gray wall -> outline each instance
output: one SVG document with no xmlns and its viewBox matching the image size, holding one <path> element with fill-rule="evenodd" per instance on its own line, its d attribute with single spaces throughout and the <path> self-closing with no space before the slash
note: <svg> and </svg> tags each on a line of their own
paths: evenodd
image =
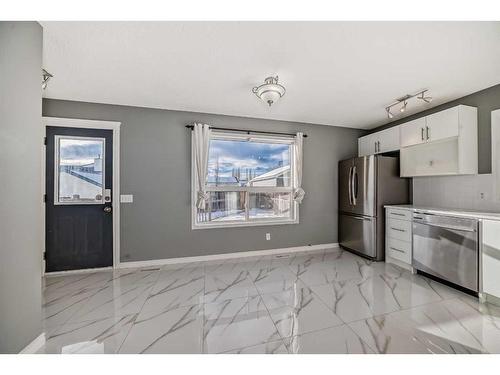
<svg viewBox="0 0 500 375">
<path fill-rule="evenodd" d="M 41 333 L 41 256 L 42 234 L 41 179 L 41 163 L 40 159 L 42 143 L 41 116 L 42 27 L 36 22 L 0 22 L 0 76 L 2 77 L 0 87 L 0 197 L 0 288 L 0 353 L 15 353 L 21 350 Z"/>
<path fill-rule="evenodd" d="M 43 112 L 45 116 L 121 121 L 121 194 L 134 194 L 134 203 L 121 205 L 121 260 L 133 261 L 214 254 L 337 242 L 337 161 L 357 154 L 357 138 L 362 132 L 353 129 L 316 125 L 154 109 L 54 100 L 43 100 Z M 286 132 L 302 131 L 309 135 L 304 144 L 304 168 L 303 185 L 307 196 L 300 208 L 300 224 L 239 228 L 191 230 L 190 182 L 191 164 L 191 135 L 184 125 L 196 122 L 208 123 L 214 126 Z M 265 232 L 271 232 L 271 241 L 265 241 Z"/>
<path fill-rule="evenodd" d="M 412 115 L 405 118 L 396 120 L 372 130 L 371 132 L 375 132 L 387 128 L 424 116 L 461 104 L 473 106 L 478 108 L 478 145 L 479 153 L 478 157 L 480 174 L 487 173 L 491 173 L 491 111 L 495 110 L 500 108 L 500 84 L 461 98 Z"/>
</svg>

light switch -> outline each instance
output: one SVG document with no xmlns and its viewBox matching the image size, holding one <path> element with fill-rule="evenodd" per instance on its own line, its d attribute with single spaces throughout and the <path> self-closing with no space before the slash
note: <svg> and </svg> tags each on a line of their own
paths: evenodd
<svg viewBox="0 0 500 375">
<path fill-rule="evenodd" d="M 133 195 L 129 194 L 121 194 L 120 197 L 120 202 L 123 203 L 132 203 L 133 201 Z"/>
</svg>

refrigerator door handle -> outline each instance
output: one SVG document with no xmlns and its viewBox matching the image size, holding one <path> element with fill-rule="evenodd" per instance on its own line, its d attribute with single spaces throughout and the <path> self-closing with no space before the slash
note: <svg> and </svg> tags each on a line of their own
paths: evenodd
<svg viewBox="0 0 500 375">
<path fill-rule="evenodd" d="M 352 169 L 354 167 L 349 168 L 349 175 L 348 190 L 347 188 L 349 195 L 349 203 L 352 207 L 353 202 L 352 204 Z"/>
<path fill-rule="evenodd" d="M 353 205 L 356 205 L 357 203 L 357 195 L 358 189 L 357 182 L 357 173 L 356 166 L 353 167 L 352 176 L 352 180 L 351 184 L 352 190 L 352 197 Z"/>
</svg>

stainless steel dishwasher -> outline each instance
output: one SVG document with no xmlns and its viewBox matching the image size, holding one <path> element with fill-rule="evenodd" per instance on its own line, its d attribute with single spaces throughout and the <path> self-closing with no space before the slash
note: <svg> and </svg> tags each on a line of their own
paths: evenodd
<svg viewBox="0 0 500 375">
<path fill-rule="evenodd" d="M 453 217 L 419 212 L 414 212 L 413 217 L 413 247 L 412 266 L 416 269 L 452 283 L 478 293 L 479 252 L 478 220 L 474 219 Z"/>
</svg>

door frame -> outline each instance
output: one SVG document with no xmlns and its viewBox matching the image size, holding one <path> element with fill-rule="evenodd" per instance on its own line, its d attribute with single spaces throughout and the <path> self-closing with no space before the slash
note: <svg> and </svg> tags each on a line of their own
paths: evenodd
<svg viewBox="0 0 500 375">
<path fill-rule="evenodd" d="M 113 264 L 112 268 L 118 268 L 120 264 L 120 130 L 121 122 L 97 120 L 68 118 L 50 117 L 42 116 L 42 122 L 44 137 L 46 136 L 46 126 L 58 127 L 97 129 L 112 130 L 113 138 L 113 160 L 112 164 L 113 168 L 113 178 L 112 207 L 113 213 L 112 217 L 113 227 Z M 43 144 L 42 151 L 42 172 L 41 185 L 42 197 L 48 193 L 45 191 L 46 171 L 46 148 Z M 45 203 L 42 198 L 43 222 L 42 254 L 42 274 L 45 275 L 45 261 L 43 257 L 45 250 L 46 223 L 45 214 Z M 65 271 L 47 273 L 51 275 L 84 272 L 89 272 L 99 270 L 108 269 L 108 266 L 103 268 Z"/>
</svg>

